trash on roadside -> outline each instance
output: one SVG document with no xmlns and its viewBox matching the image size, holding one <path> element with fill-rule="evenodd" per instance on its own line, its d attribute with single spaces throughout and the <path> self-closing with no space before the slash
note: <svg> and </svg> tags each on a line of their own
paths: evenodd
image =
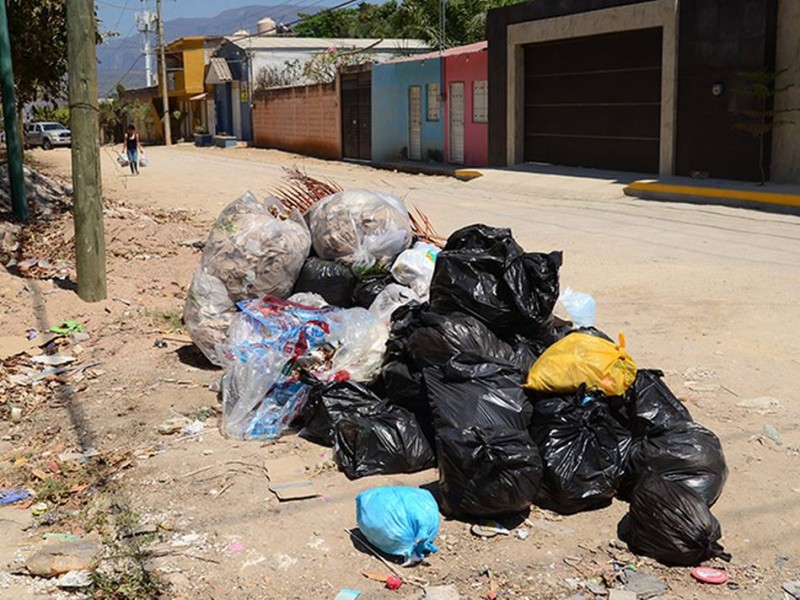
<svg viewBox="0 0 800 600">
<path fill-rule="evenodd" d="M 437 553 L 438 549 L 433 543 L 438 534 L 440 519 L 438 506 L 432 494 L 424 489 L 397 486 L 373 488 L 360 493 L 356 498 L 356 514 L 358 527 L 366 539 L 380 550 L 391 555 L 401 556 L 410 561 L 421 561 L 427 553 Z"/>
<path fill-rule="evenodd" d="M 411 244 L 411 223 L 407 212 L 401 200 L 384 193 L 355 189 L 349 189 L 334 194 L 318 202 L 309 210 L 309 222 L 314 249 L 317 255 L 323 259 L 336 260 L 352 267 L 355 274 L 359 276 L 375 272 L 387 272 L 395 258 Z"/>
<path fill-rule="evenodd" d="M 237 302 L 267 295 L 283 298 L 289 296 L 311 248 L 310 234 L 303 218 L 297 211 L 289 211 L 275 199 L 260 201 L 248 191 L 223 209 L 212 227 L 205 245 L 200 263 L 193 277 L 184 311 L 184 321 L 193 341 L 212 363 L 224 367 L 224 360 L 218 355 L 217 347 L 225 344 L 228 329 L 235 315 Z"/>
<path fill-rule="evenodd" d="M 621 527 L 622 539 L 628 543 L 632 551 L 652 557 L 668 566 L 695 566 L 712 558 L 719 558 L 728 562 L 731 557 L 718 542 L 722 535 L 719 523 L 709 510 L 703 499 L 691 489 L 656 474 L 651 474 L 641 480 L 633 490 L 628 523 Z"/>
<path fill-rule="evenodd" d="M 372 572 L 362 572 L 363 576 L 371 580 L 380 582 L 385 584 L 386 588 L 393 591 L 398 589 L 403 585 L 403 580 L 399 577 L 395 575 L 388 575 Z"/>
<path fill-rule="evenodd" d="M 673 427 L 693 420 L 687 408 L 672 392 L 663 380 L 663 371 L 648 369 L 639 369 L 632 385 L 625 394 L 625 401 L 632 406 L 631 422 L 629 426 L 635 437 L 657 435 Z"/>
<path fill-rule="evenodd" d="M 306 436 L 326 446 L 332 447 L 335 442 L 336 424 L 341 417 L 368 414 L 384 401 L 361 383 L 350 381 L 333 381 L 329 382 L 318 382 L 312 385 L 308 399 L 303 410 L 304 427 L 303 432 Z"/>
<path fill-rule="evenodd" d="M 535 403 L 531 427 L 531 434 L 541 453 L 543 466 L 543 483 L 537 504 L 565 514 L 592 509 L 610 502 L 616 492 L 622 476 L 631 442 L 631 433 L 617 421 L 603 398 L 595 398 L 580 390 L 576 395 L 541 399 Z"/>
<path fill-rule="evenodd" d="M 393 263 L 391 270 L 392 277 L 399 283 L 409 287 L 423 300 L 427 300 L 429 295 L 431 281 L 434 270 L 436 258 L 441 250 L 437 246 L 423 242 L 417 242 L 413 247 L 402 252 Z"/>
<path fill-rule="evenodd" d="M 293 287 L 292 294 L 305 293 L 312 293 L 321 295 L 329 305 L 345 308 L 352 306 L 354 287 L 356 283 L 356 278 L 351 269 L 344 265 L 336 262 L 315 257 L 309 257 L 304 264 Z"/>
<path fill-rule="evenodd" d="M 618 345 L 596 336 L 576 332 L 568 335 L 550 346 L 538 359 L 533 366 L 528 376 L 525 387 L 533 391 L 556 394 L 565 394 L 574 393 L 584 384 L 589 391 L 601 391 L 608 396 L 621 396 L 633 383 L 636 377 L 637 369 L 635 362 L 625 349 L 625 338 L 621 333 Z"/>
<path fill-rule="evenodd" d="M 26 560 L 25 566 L 31 575 L 43 577 L 52 577 L 73 571 L 91 570 L 97 566 L 102 550 L 102 544 L 100 538 L 92 536 L 77 541 L 63 542 L 53 542 L 45 544 Z"/>
<path fill-rule="evenodd" d="M 49 510 L 49 505 L 45 502 L 39 502 L 31 505 L 31 512 L 32 516 L 37 517 L 44 516 Z"/>
<path fill-rule="evenodd" d="M 621 573 L 620 577 L 624 583 L 624 590 L 635 593 L 637 598 L 641 600 L 648 600 L 665 594 L 668 590 L 665 582 L 641 570 L 624 569 Z"/>
<path fill-rule="evenodd" d="M 395 310 L 410 303 L 419 301 L 420 297 L 411 288 L 395 283 L 390 283 L 377 295 L 369 308 L 370 313 L 378 320 L 390 327 L 392 315 Z"/>
<path fill-rule="evenodd" d="M 542 477 L 542 464 L 538 449 L 531 439 L 527 431 L 498 427 L 474 427 L 466 429 L 440 429 L 437 433 L 439 484 L 442 503 L 442 510 L 445 514 L 464 517 L 487 517 L 508 515 L 523 512 L 529 509 L 538 493 Z"/>
<path fill-rule="evenodd" d="M 568 286 L 560 295 L 559 300 L 566 310 L 570 318 L 576 327 L 594 327 L 596 319 L 596 303 L 594 299 L 591 295 L 585 293 L 572 291 Z"/>
<path fill-rule="evenodd" d="M 30 491 L 20 488 L 9 488 L 11 489 L 0 490 L 0 505 L 5 505 L 12 504 L 23 501 L 31 497 Z"/>
<path fill-rule="evenodd" d="M 333 600 L 354 600 L 360 596 L 362 592 L 360 590 L 348 589 L 341 589 Z"/>
<path fill-rule="evenodd" d="M 280 501 L 286 501 L 310 498 L 319 496 L 320 492 L 316 489 L 314 482 L 307 478 L 305 467 L 297 456 L 287 456 L 274 459 L 267 459 L 264 464 L 269 480 L 269 488 Z"/>
<path fill-rule="evenodd" d="M 397 283 L 390 274 L 386 273 L 364 276 L 356 282 L 353 292 L 352 303 L 355 306 L 359 306 L 368 309 L 373 303 L 378 295 L 391 283 Z"/>
<path fill-rule="evenodd" d="M 72 320 L 63 320 L 60 325 L 50 327 L 49 332 L 64 335 L 76 333 L 80 333 L 84 331 L 84 327 L 76 321 Z"/>
<path fill-rule="evenodd" d="M 171 435 L 183 431 L 185 428 L 190 426 L 192 422 L 189 418 L 182 416 L 176 416 L 168 419 L 159 424 L 157 428 L 158 433 L 165 435 Z"/>
<path fill-rule="evenodd" d="M 486 538 L 494 537 L 498 535 L 510 535 L 510 531 L 505 527 L 495 521 L 489 521 L 485 523 L 475 523 L 470 528 L 470 532 L 475 536 Z"/>
<path fill-rule="evenodd" d="M 706 583 L 716 585 L 720 585 L 726 583 L 729 578 L 727 572 L 723 570 L 709 567 L 697 567 L 691 570 L 691 576 L 702 583 Z"/>
</svg>

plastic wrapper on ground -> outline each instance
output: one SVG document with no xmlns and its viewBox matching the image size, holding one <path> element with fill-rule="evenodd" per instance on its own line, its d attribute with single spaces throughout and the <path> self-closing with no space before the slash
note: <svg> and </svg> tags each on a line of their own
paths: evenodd
<svg viewBox="0 0 800 600">
<path fill-rule="evenodd" d="M 360 493 L 356 498 L 356 515 L 358 527 L 366 539 L 381 551 L 391 555 L 401 556 L 410 559 L 422 559 L 427 553 L 439 551 L 434 542 L 439 531 L 440 519 L 438 506 L 432 494 L 426 490 L 415 488 L 397 486 L 373 488 Z"/>
<path fill-rule="evenodd" d="M 670 481 L 657 474 L 651 474 L 642 480 L 633 491 L 629 516 L 620 523 L 620 537 L 629 544 L 633 552 L 651 557 L 669 566 L 696 566 L 711 558 L 731 559 L 718 541 L 722 536 L 721 528 L 716 518 L 712 515 L 703 499 L 689 489 L 675 482 Z"/>
<path fill-rule="evenodd" d="M 463 312 L 479 318 L 503 338 L 519 334 L 534 338 L 550 336 L 548 329 L 559 293 L 558 271 L 562 261 L 562 253 L 543 254 L 525 253 L 514 240 L 509 229 L 488 227 L 484 225 L 471 225 L 455 232 L 449 238 L 443 251 L 438 255 L 430 290 L 430 301 L 432 309 L 439 313 Z"/>
<path fill-rule="evenodd" d="M 496 517 L 523 512 L 529 509 L 537 495 L 542 480 L 542 465 L 538 449 L 527 432 L 499 427 L 476 427 L 463 429 L 440 429 L 437 433 L 437 455 L 439 470 L 439 483 L 443 513 L 457 517 L 480 518 Z"/>
<path fill-rule="evenodd" d="M 543 485 L 536 504 L 566 514 L 597 508 L 609 503 L 615 494 L 621 479 L 631 442 L 630 432 L 615 419 L 605 402 L 579 394 L 575 397 L 541 399 L 534 404 L 534 412 L 531 424 L 531 435 L 539 447 L 544 469 Z"/>
<path fill-rule="evenodd" d="M 434 270 L 436 258 L 440 251 L 438 247 L 422 242 L 417 242 L 413 247 L 402 252 L 397 258 L 391 268 L 391 274 L 398 283 L 410 287 L 422 300 L 428 300 L 430 285 Z"/>
<path fill-rule="evenodd" d="M 223 365 L 224 361 L 216 352 L 217 346 L 225 343 L 236 302 L 266 295 L 284 298 L 290 294 L 295 281 L 310 250 L 311 236 L 303 218 L 297 211 L 289 211 L 275 200 L 259 201 L 252 193 L 248 192 L 224 208 L 213 225 L 206 242 L 200 264 L 191 283 L 184 311 L 184 321 L 191 337 L 200 350 L 215 364 Z"/>
<path fill-rule="evenodd" d="M 353 189 L 336 193 L 322 200 L 311 208 L 309 215 L 309 222 L 315 251 L 321 258 L 338 261 L 352 267 L 357 276 L 373 271 L 388 271 L 395 258 L 411 244 L 412 236 L 410 219 L 402 201 L 386 194 L 365 190 Z"/>
</svg>

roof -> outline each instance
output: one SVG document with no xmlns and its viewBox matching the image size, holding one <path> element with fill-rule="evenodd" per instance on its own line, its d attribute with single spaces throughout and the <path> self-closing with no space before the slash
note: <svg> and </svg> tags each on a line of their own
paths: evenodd
<svg viewBox="0 0 800 600">
<path fill-rule="evenodd" d="M 429 60 L 442 57 L 444 58 L 474 53 L 485 52 L 488 47 L 487 40 L 475 43 L 446 49 L 442 52 L 436 51 L 423 54 L 416 54 L 412 56 L 408 56 L 400 57 L 386 62 L 393 63 L 414 61 Z"/>
<path fill-rule="evenodd" d="M 324 50 L 330 48 L 350 48 L 384 50 L 407 50 L 418 51 L 430 49 L 430 45 L 423 40 L 407 39 L 375 39 L 366 38 L 362 39 L 350 38 L 309 38 L 278 36 L 256 36 L 245 37 L 227 36 L 226 40 L 244 49 L 263 50 L 281 50 L 285 49 Z"/>
<path fill-rule="evenodd" d="M 226 59 L 217 57 L 212 57 L 209 61 L 209 65 L 208 72 L 204 83 L 213 85 L 232 81 L 233 77 Z"/>
</svg>

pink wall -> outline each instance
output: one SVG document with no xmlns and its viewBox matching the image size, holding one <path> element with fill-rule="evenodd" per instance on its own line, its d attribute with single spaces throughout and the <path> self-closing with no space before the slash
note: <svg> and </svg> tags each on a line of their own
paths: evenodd
<svg viewBox="0 0 800 600">
<path fill-rule="evenodd" d="M 488 52 L 484 50 L 465 54 L 450 56 L 445 56 L 445 91 L 448 95 L 448 100 L 445 104 L 444 113 L 445 159 L 449 162 L 450 151 L 449 124 L 449 82 L 464 82 L 465 98 L 465 141 L 464 166 L 484 166 L 488 164 L 488 123 L 473 123 L 473 81 L 488 80 Z"/>
</svg>

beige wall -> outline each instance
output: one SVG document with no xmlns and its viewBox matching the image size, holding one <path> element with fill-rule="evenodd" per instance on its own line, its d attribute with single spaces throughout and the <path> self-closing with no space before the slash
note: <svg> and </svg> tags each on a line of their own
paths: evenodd
<svg viewBox="0 0 800 600">
<path fill-rule="evenodd" d="M 800 183 L 800 0 L 779 0 L 777 43 L 776 70 L 789 69 L 778 81 L 778 86 L 794 84 L 787 92 L 777 95 L 775 99 L 775 107 L 777 111 L 788 111 L 778 113 L 778 117 L 796 122 L 778 127 L 773 131 L 771 180 Z"/>
<path fill-rule="evenodd" d="M 255 93 L 254 97 L 253 120 L 254 146 L 274 148 L 325 158 L 341 159 L 342 151 L 339 101 L 336 84 L 322 84 L 278 89 Z"/>
<path fill-rule="evenodd" d="M 678 0 L 653 0 L 655 1 L 515 24 L 508 27 L 508 55 L 507 158 L 508 164 L 515 164 L 523 161 L 524 64 L 522 46 L 531 43 L 656 27 L 663 27 L 661 120 L 660 143 L 660 173 L 665 176 L 674 172 L 677 82 Z"/>
</svg>

